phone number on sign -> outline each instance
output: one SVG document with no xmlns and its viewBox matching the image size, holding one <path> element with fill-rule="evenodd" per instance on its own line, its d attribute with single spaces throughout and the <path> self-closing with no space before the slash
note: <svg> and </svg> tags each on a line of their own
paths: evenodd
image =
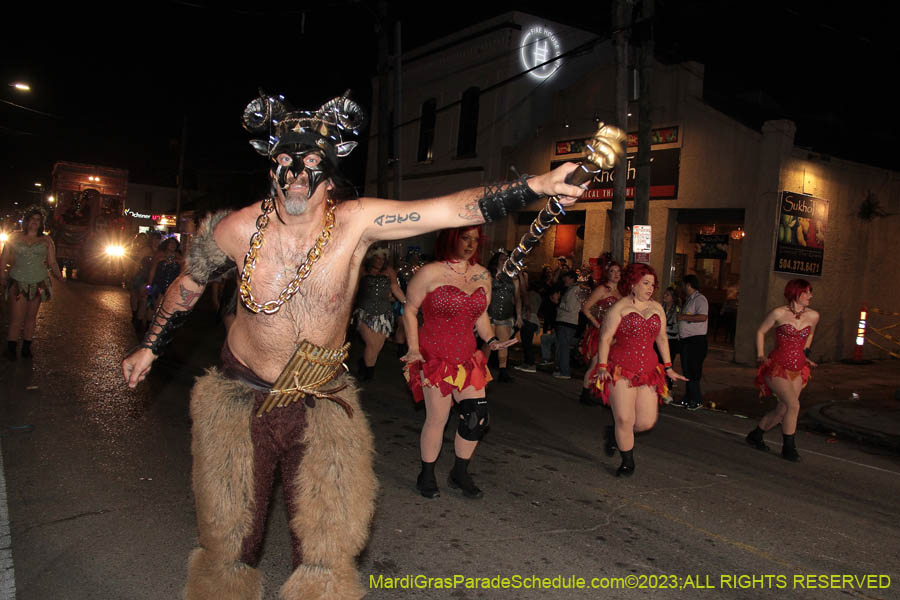
<svg viewBox="0 0 900 600">
<path fill-rule="evenodd" d="M 816 262 L 812 262 L 789 259 L 778 259 L 778 267 L 785 270 L 796 271 L 812 274 L 819 274 L 822 266 Z"/>
</svg>

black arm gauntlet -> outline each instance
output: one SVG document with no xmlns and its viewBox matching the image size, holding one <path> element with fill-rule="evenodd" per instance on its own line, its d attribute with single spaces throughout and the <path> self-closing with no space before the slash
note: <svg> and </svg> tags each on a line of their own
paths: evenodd
<svg viewBox="0 0 900 600">
<path fill-rule="evenodd" d="M 161 303 L 155 314 L 148 330 L 143 340 L 138 347 L 150 349 L 154 355 L 159 356 L 161 349 L 170 343 L 174 335 L 174 330 L 183 325 L 189 315 L 189 311 L 181 311 L 169 312 L 164 309 Z"/>
<path fill-rule="evenodd" d="M 490 223 L 505 216 L 510 212 L 520 210 L 530 202 L 538 200 L 541 196 L 532 190 L 526 183 L 527 176 L 524 176 L 518 180 L 511 182 L 505 182 L 497 184 L 486 184 L 483 197 L 478 200 L 479 208 L 486 222 Z"/>
</svg>

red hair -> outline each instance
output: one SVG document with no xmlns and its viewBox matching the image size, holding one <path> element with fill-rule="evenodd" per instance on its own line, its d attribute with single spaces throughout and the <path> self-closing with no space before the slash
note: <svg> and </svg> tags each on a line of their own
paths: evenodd
<svg viewBox="0 0 900 600">
<path fill-rule="evenodd" d="M 659 286 L 659 278 L 653 269 L 648 265 L 641 263 L 632 263 L 625 268 L 618 284 L 618 290 L 622 297 L 628 296 L 631 292 L 633 287 L 646 275 L 652 275 L 654 279 L 654 294 Z"/>
<path fill-rule="evenodd" d="M 620 282 L 621 280 L 621 275 L 622 267 L 618 262 L 614 260 L 610 260 L 605 266 L 602 271 L 600 278 L 598 280 L 598 285 L 606 285 L 609 281 L 609 270 L 614 266 L 620 268 Z"/>
<path fill-rule="evenodd" d="M 784 295 L 789 303 L 797 300 L 801 293 L 812 290 L 811 284 L 806 280 L 798 278 L 790 280 L 786 285 L 784 291 Z"/>
<path fill-rule="evenodd" d="M 469 264 L 477 264 L 481 249 L 485 239 L 482 225 L 472 225 L 449 229 L 444 229 L 439 232 L 435 245 L 435 257 L 439 260 L 453 260 L 455 257 L 455 247 L 461 235 L 465 232 L 474 229 L 478 235 L 478 244 Z"/>
</svg>

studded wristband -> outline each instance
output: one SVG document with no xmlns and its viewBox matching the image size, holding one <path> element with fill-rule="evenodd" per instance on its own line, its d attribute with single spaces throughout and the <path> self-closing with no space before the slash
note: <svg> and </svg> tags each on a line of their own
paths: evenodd
<svg viewBox="0 0 900 600">
<path fill-rule="evenodd" d="M 526 182 L 528 176 L 523 176 L 519 180 L 493 184 L 485 184 L 484 195 L 478 201 L 479 208 L 486 222 L 489 223 L 505 216 L 510 212 L 516 211 L 521 209 L 530 202 L 540 199 L 540 195 L 533 191 Z"/>
</svg>

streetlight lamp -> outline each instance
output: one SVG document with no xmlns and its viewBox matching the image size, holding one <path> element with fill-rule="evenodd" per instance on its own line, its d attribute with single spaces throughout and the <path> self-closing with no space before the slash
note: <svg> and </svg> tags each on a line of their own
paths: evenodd
<svg viewBox="0 0 900 600">
<path fill-rule="evenodd" d="M 15 82 L 10 84 L 10 86 L 20 91 L 26 92 L 30 92 L 31 90 L 30 86 L 28 84 L 21 82 Z"/>
</svg>

